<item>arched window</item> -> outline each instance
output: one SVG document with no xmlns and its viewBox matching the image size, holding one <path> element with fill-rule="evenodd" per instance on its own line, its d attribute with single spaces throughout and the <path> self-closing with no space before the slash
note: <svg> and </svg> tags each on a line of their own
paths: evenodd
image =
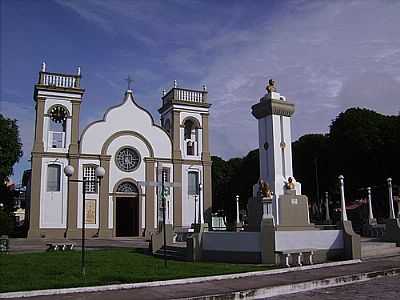
<svg viewBox="0 0 400 300">
<path fill-rule="evenodd" d="M 194 123 L 193 121 L 189 119 L 190 120 L 186 120 L 184 124 L 184 139 L 191 139 L 192 133 L 192 132 L 194 129 L 195 128 Z"/>
<path fill-rule="evenodd" d="M 198 138 L 198 134 L 199 124 L 197 120 L 190 118 L 184 122 L 184 141 L 186 148 L 186 155 L 190 156 L 197 155 L 198 151 L 198 144 L 197 146 Z"/>
<path fill-rule="evenodd" d="M 65 148 L 65 136 L 68 113 L 66 108 L 60 105 L 56 105 L 51 107 L 49 111 L 49 116 L 50 120 L 49 125 L 49 144 L 51 148 Z"/>
<path fill-rule="evenodd" d="M 58 164 L 49 164 L 47 168 L 47 191 L 50 192 L 56 192 L 60 191 L 60 182 L 61 170 L 61 166 Z"/>
<path fill-rule="evenodd" d="M 134 183 L 127 181 L 123 182 L 117 187 L 117 192 L 126 193 L 134 193 L 138 194 L 139 192 L 137 187 Z"/>
</svg>

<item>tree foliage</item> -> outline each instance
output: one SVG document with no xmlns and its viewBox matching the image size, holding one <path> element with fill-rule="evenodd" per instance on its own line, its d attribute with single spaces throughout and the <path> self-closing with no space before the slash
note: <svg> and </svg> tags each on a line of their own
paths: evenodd
<svg viewBox="0 0 400 300">
<path fill-rule="evenodd" d="M 0 114 L 0 179 L 3 183 L 9 176 L 13 174 L 13 167 L 15 163 L 19 161 L 19 160 L 22 155 L 22 144 L 20 140 L 18 127 L 16 119 L 11 119 L 7 118 Z"/>
<path fill-rule="evenodd" d="M 227 161 L 226 161 L 219 157 L 215 156 L 212 157 L 213 164 L 212 167 L 213 193 L 213 211 L 223 210 L 229 220 L 233 220 L 236 216 L 236 195 L 239 195 L 241 210 L 246 208 L 248 198 L 252 195 L 252 189 L 254 184 L 257 183 L 259 176 L 259 160 L 258 149 L 251 151 L 243 158 L 233 158 Z"/>
<path fill-rule="evenodd" d="M 22 150 L 21 152 L 22 145 L 20 141 L 18 126 L 16 120 L 9 119 L 0 114 L 0 202 L 2 206 L 0 209 L 0 234 L 7 234 L 11 232 L 14 227 L 13 223 L 14 219 L 12 214 L 14 210 L 14 203 L 15 191 L 9 188 L 6 183 L 9 177 L 12 173 L 14 164 L 19 161 L 19 160 L 22 155 Z"/>
</svg>

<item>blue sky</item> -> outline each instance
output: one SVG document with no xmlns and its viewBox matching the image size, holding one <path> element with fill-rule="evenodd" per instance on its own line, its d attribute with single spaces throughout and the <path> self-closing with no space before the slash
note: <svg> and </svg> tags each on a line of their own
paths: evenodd
<svg viewBox="0 0 400 300">
<path fill-rule="evenodd" d="M 19 180 L 22 170 L 28 168 L 33 136 L 34 114 L 33 89 L 42 61 L 46 61 L 48 71 L 74 73 L 77 66 L 81 66 L 83 77 L 82 85 L 86 90 L 81 113 L 81 130 L 88 122 L 102 118 L 105 109 L 122 101 L 128 73 L 135 81 L 132 85 L 138 103 L 149 110 L 157 121 L 162 88 L 170 88 L 175 78 L 181 87 L 196 88 L 207 85 L 211 104 L 210 129 L 212 154 L 226 158 L 244 155 L 258 145 L 257 121 L 250 114 L 251 106 L 263 95 L 265 84 L 270 77 L 276 79 L 279 91 L 297 106 L 292 123 L 292 131 L 294 139 L 306 133 L 326 132 L 331 121 L 341 111 L 353 106 L 366 107 L 387 114 L 399 114 L 400 108 L 400 1 L 371 0 L 353 1 L 233 1 L 193 1 L 189 0 L 141 1 L 113 0 L 106 1 L 88 0 L 35 0 L 1 0 L 1 37 L 0 108 L 2 113 L 19 121 L 24 149 L 24 156 L 15 168 L 15 180 Z"/>
</svg>

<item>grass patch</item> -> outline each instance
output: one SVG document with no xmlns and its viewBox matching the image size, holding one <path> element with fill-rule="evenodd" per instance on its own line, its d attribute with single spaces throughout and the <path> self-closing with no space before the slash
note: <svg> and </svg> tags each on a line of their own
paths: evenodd
<svg viewBox="0 0 400 300">
<path fill-rule="evenodd" d="M 140 282 L 183 278 L 234 273 L 263 270 L 267 269 L 267 266 L 257 265 L 231 264 L 223 263 L 197 263 L 174 261 L 168 261 L 168 267 L 164 268 L 164 260 L 143 254 L 139 251 L 123 249 L 117 250 L 86 251 L 86 277 L 82 278 L 80 272 L 80 255 L 80 251 L 60 252 L 31 253 L 11 255 L 0 255 L 0 292 L 4 292 L 28 290 L 71 287 Z"/>
</svg>

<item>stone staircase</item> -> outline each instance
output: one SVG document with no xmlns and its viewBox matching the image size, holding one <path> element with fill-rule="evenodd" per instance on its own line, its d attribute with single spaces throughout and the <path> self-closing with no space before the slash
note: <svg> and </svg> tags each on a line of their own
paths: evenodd
<svg viewBox="0 0 400 300">
<path fill-rule="evenodd" d="M 378 239 L 370 238 L 362 238 L 361 243 L 361 255 L 363 259 L 378 257 L 391 256 L 400 255 L 400 247 L 396 247 L 396 243 L 386 242 L 379 241 Z"/>
<path fill-rule="evenodd" d="M 166 246 L 166 250 L 165 252 L 167 259 L 185 261 L 186 259 L 186 243 L 179 242 L 181 243 L 176 243 L 169 245 Z M 155 256 L 160 258 L 164 258 L 164 247 L 163 247 L 157 251 L 154 255 Z"/>
</svg>

